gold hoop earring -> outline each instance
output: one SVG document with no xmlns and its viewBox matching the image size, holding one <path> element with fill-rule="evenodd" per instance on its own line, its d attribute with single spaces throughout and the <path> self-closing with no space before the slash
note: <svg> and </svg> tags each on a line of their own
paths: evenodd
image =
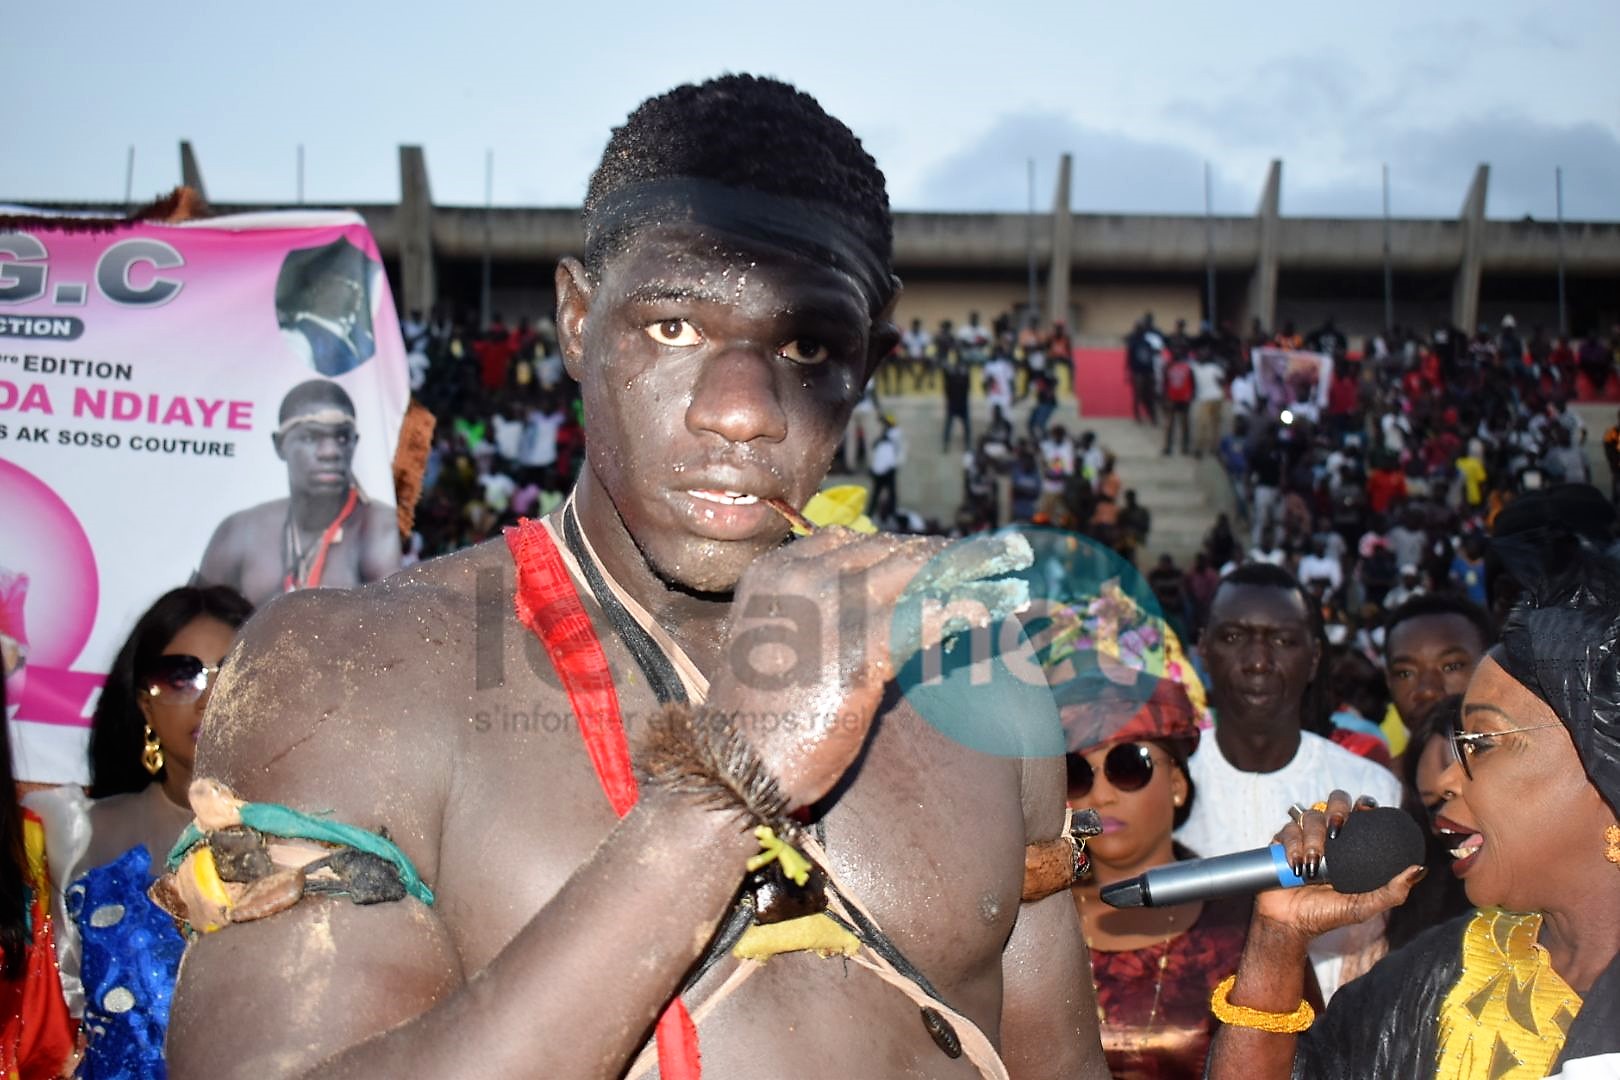
<svg viewBox="0 0 1620 1080">
<path fill-rule="evenodd" d="M 148 723 L 144 731 L 144 743 L 141 757 L 142 765 L 150 775 L 156 776 L 164 767 L 164 756 L 160 741 Z"/>
<path fill-rule="evenodd" d="M 1605 857 L 1612 863 L 1620 867 L 1620 825 L 1611 825 L 1606 828 L 1605 833 L 1606 846 Z"/>
</svg>

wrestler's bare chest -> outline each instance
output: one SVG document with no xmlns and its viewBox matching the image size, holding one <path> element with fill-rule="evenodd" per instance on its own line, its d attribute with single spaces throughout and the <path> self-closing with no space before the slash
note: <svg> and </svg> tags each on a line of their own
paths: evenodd
<svg viewBox="0 0 1620 1080">
<path fill-rule="evenodd" d="M 828 801 L 822 820 L 826 848 L 841 881 L 865 902 L 904 951 L 941 985 L 972 981 L 997 960 L 1017 914 L 1025 841 L 1018 763 L 970 751 L 934 731 L 902 702 L 879 717 L 867 747 L 844 784 Z M 514 618 L 495 633 L 485 626 L 477 672 L 482 685 L 471 694 L 444 818 L 436 884 L 441 913 L 457 942 L 468 974 L 485 966 L 591 855 L 612 830 L 615 817 L 592 768 L 575 715 L 537 643 Z M 620 710 L 631 741 L 660 707 L 630 655 L 614 638 L 603 636 L 603 649 L 614 673 Z"/>
</svg>

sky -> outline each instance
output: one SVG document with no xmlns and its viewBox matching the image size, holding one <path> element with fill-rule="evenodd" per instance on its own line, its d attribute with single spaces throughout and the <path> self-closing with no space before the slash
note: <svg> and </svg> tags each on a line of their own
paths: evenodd
<svg viewBox="0 0 1620 1080">
<path fill-rule="evenodd" d="M 661 3 L 627 0 L 568 5 L 502 0 L 443 3 L 281 0 L 275 4 L 177 2 L 164 9 L 105 0 L 1 1 L 0 67 L 22 102 L 0 127 L 0 201 L 122 200 L 131 145 L 135 199 L 152 198 L 179 183 L 178 140 L 193 141 L 209 196 L 217 202 L 296 202 L 298 146 L 305 148 L 305 200 L 324 205 L 398 200 L 398 144 L 424 145 L 435 202 L 476 206 L 485 200 L 485 152 L 493 152 L 492 200 L 498 205 L 577 205 L 610 131 L 645 96 L 731 70 L 778 76 L 813 94 L 857 133 L 885 171 L 896 210 L 1026 210 L 1029 161 L 1034 159 L 1037 208 L 1050 208 L 1059 154 L 1075 156 L 1072 204 L 1078 211 L 1202 213 L 1206 163 L 1215 213 L 1252 214 L 1270 159 L 1282 159 L 1284 215 L 1375 216 L 1381 212 L 1381 167 L 1387 163 L 1395 217 L 1457 216 L 1477 163 L 1491 164 L 1488 217 L 1551 219 L 1555 213 L 1554 167 L 1562 167 L 1565 218 L 1620 221 L 1620 2 L 1564 0 L 1555 5 L 1507 0 L 1357 0 L 1339 5 L 1191 0 L 964 2 Z"/>
</svg>

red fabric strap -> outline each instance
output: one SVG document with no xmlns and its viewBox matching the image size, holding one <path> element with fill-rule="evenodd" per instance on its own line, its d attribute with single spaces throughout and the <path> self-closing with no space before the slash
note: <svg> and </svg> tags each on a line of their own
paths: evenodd
<svg viewBox="0 0 1620 1080">
<path fill-rule="evenodd" d="M 515 606 L 518 619 L 539 638 L 564 687 L 596 775 L 615 813 L 622 818 L 638 800 L 638 791 L 612 675 L 600 643 L 572 579 L 548 531 L 537 522 L 525 518 L 504 533 L 518 573 Z M 663 1080 L 700 1080 L 701 1070 L 697 1031 L 683 1002 L 677 996 L 661 1016 L 655 1030 L 660 1074 Z"/>
<path fill-rule="evenodd" d="M 324 531 L 319 543 L 314 563 L 304 583 L 298 583 L 292 573 L 285 576 L 284 583 L 284 592 L 290 592 L 300 588 L 316 588 L 320 587 L 328 551 L 345 522 L 353 512 L 358 500 L 358 489 L 351 487 L 344 505 L 335 519 Z"/>
</svg>

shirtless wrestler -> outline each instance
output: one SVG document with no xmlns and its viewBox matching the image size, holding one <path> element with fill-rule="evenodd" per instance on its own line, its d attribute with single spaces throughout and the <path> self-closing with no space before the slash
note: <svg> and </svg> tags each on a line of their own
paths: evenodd
<svg viewBox="0 0 1620 1080">
<path fill-rule="evenodd" d="M 784 544 L 789 528 L 762 500 L 803 505 L 817 489 L 865 381 L 894 343 L 890 221 L 882 175 L 852 134 L 805 95 L 772 81 L 730 76 L 648 100 L 614 133 L 586 197 L 586 256 L 556 269 L 560 350 L 583 391 L 589 452 L 571 502 L 545 522 L 353 592 L 312 591 L 279 599 L 251 623 L 214 693 L 196 768 L 252 802 L 281 804 L 374 831 L 385 827 L 436 895 L 367 906 L 312 895 L 278 914 L 199 935 L 181 969 L 168 1045 L 172 1077 L 610 1077 L 651 1074 L 635 1062 L 654 1039 L 662 1056 L 677 994 L 694 1017 L 704 1077 L 969 1077 L 995 1074 L 949 1049 L 982 1031 L 1013 1077 L 1105 1078 L 1083 943 L 1067 893 L 1021 905 L 1024 849 L 1064 828 L 1062 759 L 997 757 L 966 748 L 928 725 L 895 690 L 885 618 L 865 619 L 839 574 L 863 569 L 866 606 L 882 611 L 939 545 L 830 529 Z M 638 750 L 672 694 L 728 722 L 826 855 L 829 873 L 961 1021 L 950 1030 L 856 957 L 778 954 L 728 990 L 743 962 L 726 955 L 682 990 L 729 913 L 760 842 L 739 816 L 644 774 L 636 803 L 617 818 L 588 751 L 584 715 L 531 627 L 581 604 L 614 677 L 619 722 Z M 822 617 L 811 669 L 775 683 L 738 659 L 735 646 L 807 597 Z M 694 1076 L 678 1053 L 660 1074 Z"/>
<path fill-rule="evenodd" d="M 196 579 L 199 583 L 231 585 L 257 606 L 284 592 L 323 586 L 345 588 L 379 580 L 400 568 L 401 552 L 396 512 L 392 505 L 367 499 L 353 480 L 352 463 L 358 440 L 353 402 L 337 382 L 314 378 L 296 386 L 283 398 L 273 439 L 277 453 L 287 464 L 289 496 L 235 512 L 220 523 L 206 548 Z"/>
</svg>

